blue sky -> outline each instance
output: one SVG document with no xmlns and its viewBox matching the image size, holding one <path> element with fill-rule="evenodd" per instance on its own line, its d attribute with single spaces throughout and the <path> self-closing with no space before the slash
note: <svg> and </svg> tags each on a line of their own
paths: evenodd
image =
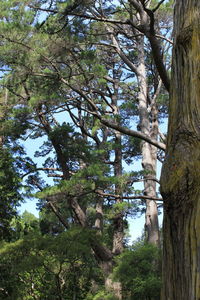
<svg viewBox="0 0 200 300">
<path fill-rule="evenodd" d="M 130 238 L 130 242 L 131 242 L 141 236 L 142 233 L 144 228 L 145 219 L 145 215 L 144 214 L 140 217 L 136 218 L 129 218 L 129 228 L 131 237 Z M 41 139 L 34 139 L 36 140 L 29 139 L 25 142 L 24 143 L 28 155 L 33 158 L 36 150 L 39 150 L 39 148 L 42 144 L 44 140 L 44 138 L 39 138 Z M 25 203 L 24 202 L 18 210 L 21 214 L 26 210 L 32 213 L 36 216 L 38 217 L 39 213 L 39 212 L 36 208 L 37 199 L 27 199 Z M 140 160 L 133 162 L 133 165 L 129 166 L 127 170 L 125 171 L 132 170 L 136 171 L 141 169 L 141 162 Z M 160 129 L 163 133 L 167 131 L 167 122 L 163 122 L 165 123 L 161 124 Z M 158 180 L 160 177 L 161 165 L 158 161 L 158 165 L 157 172 L 158 172 L 157 176 Z M 37 158 L 37 162 L 38 166 L 42 166 L 43 160 L 43 158 Z M 137 189 L 143 189 L 142 183 L 138 183 L 135 187 Z M 162 225 L 162 213 L 159 217 L 159 223 L 161 227 Z M 53 182 L 52 178 L 47 178 L 46 176 L 45 180 L 48 180 L 49 183 L 53 183 Z M 35 157 L 34 160 L 35 162 Z"/>
<path fill-rule="evenodd" d="M 144 227 L 145 217 L 144 215 L 139 218 L 133 218 L 129 219 L 130 227 L 131 239 L 133 240 L 140 236 L 141 236 Z M 26 146 L 27 153 L 30 157 L 34 157 L 35 152 L 39 147 L 44 139 L 38 139 L 34 140 L 28 139 L 25 143 L 25 148 Z M 36 208 L 36 206 L 37 200 L 35 199 L 29 200 L 31 199 L 27 199 L 25 203 L 23 203 L 19 209 L 19 212 L 22 213 L 26 210 L 32 213 L 36 216 L 38 216 L 39 212 Z M 142 162 L 138 161 L 131 166 L 130 166 L 129 170 L 133 170 L 136 171 L 141 169 L 141 163 Z M 37 158 L 37 161 L 38 167 L 42 167 L 43 159 L 44 158 Z M 161 130 L 162 132 L 166 132 L 166 122 L 162 124 L 161 125 Z M 160 162 L 158 165 L 158 180 L 160 176 L 160 171 L 161 167 Z M 43 12 L 40 16 L 40 21 L 41 21 L 45 18 L 45 14 Z M 141 183 L 137 185 L 137 189 L 143 189 L 142 185 Z M 47 179 L 49 183 L 52 182 L 52 179 L 46 177 L 45 180 Z M 162 215 L 159 217 L 160 221 L 160 226 L 162 222 Z M 120 1 L 114 0 L 113 3 L 118 4 L 119 2 Z M 61 121 L 63 121 L 63 119 L 61 116 Z M 34 160 L 35 162 L 35 157 Z"/>
</svg>

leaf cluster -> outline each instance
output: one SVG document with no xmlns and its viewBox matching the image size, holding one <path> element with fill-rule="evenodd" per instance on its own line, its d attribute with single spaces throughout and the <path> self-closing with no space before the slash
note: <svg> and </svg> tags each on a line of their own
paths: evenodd
<svg viewBox="0 0 200 300">
<path fill-rule="evenodd" d="M 158 248 L 153 245 L 149 244 L 145 244 L 142 242 L 136 242 L 132 247 L 124 252 L 118 260 L 118 264 L 115 269 L 115 278 L 120 280 L 122 284 L 126 299 L 135 300 L 139 299 L 146 300 L 147 298 L 160 299 L 161 278 L 160 261 L 160 252 Z"/>
<path fill-rule="evenodd" d="M 74 227 L 70 231 L 63 233 L 58 236 L 43 236 L 35 234 L 30 234 L 19 240 L 13 243 L 1 243 L 0 259 L 1 281 L 1 296 L 5 299 L 34 299 L 38 297 L 41 299 L 58 299 L 63 296 L 66 299 L 72 299 L 75 287 L 78 299 L 85 299 L 88 292 L 91 287 L 91 279 L 99 280 L 100 276 L 95 262 L 88 247 L 88 240 L 89 236 L 86 231 L 82 231 L 78 228 Z M 34 286 L 34 290 L 31 294 L 31 286 Z"/>
</svg>

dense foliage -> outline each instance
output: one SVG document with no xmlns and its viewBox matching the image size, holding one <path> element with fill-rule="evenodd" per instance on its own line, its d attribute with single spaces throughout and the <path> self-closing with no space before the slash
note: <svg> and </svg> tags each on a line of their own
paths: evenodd
<svg viewBox="0 0 200 300">
<path fill-rule="evenodd" d="M 89 241 L 91 237 L 91 233 L 85 230 L 81 230 L 76 226 L 67 231 L 58 234 L 51 232 L 44 234 L 40 231 L 39 226 L 40 220 L 26 210 L 21 217 L 14 218 L 11 223 L 12 227 L 12 236 L 13 242 L 1 241 L 0 262 L 0 269 L 1 273 L 0 278 L 1 287 L 0 294 L 2 299 L 42 299 L 85 299 L 90 300 L 110 299 L 114 300 L 114 296 L 106 292 L 103 282 L 103 276 L 90 250 Z M 158 248 L 140 241 L 129 247 L 121 256 L 117 258 L 116 265 L 114 272 L 114 280 L 118 280 L 122 281 L 124 299 L 159 299 L 160 287 L 160 256 Z"/>
<path fill-rule="evenodd" d="M 122 284 L 123 288 L 123 294 L 125 299 L 135 300 L 139 299 L 143 300 L 150 299 L 160 299 L 161 278 L 160 261 L 160 250 L 153 245 L 149 244 L 144 244 L 144 242 L 136 242 L 135 244 L 124 252 L 118 260 L 118 265 L 115 270 L 115 276 L 119 279 Z"/>
<path fill-rule="evenodd" d="M 159 128 L 168 112 L 168 98 L 170 66 L 172 15 L 172 1 L 93 1 L 25 1 L 2 0 L 0 4 L 0 62 L 1 66 L 0 157 L 1 254 L 0 259 L 1 276 L 0 291 L 4 299 L 89 299 L 159 299 L 160 283 L 158 249 L 161 245 L 158 217 L 161 199 L 157 184 L 157 158 L 162 164 L 165 147 L 165 136 Z M 129 217 L 135 217 L 146 211 L 144 244 L 129 248 L 127 241 Z M 38 198 L 39 220 L 27 212 L 17 217 L 17 206 L 21 200 L 32 197 Z M 142 163 L 140 168 L 134 166 L 139 158 Z"/>
<path fill-rule="evenodd" d="M 1 149 L 0 156 L 0 221 L 0 239 L 10 240 L 10 233 L 11 229 L 10 226 L 10 222 L 16 213 L 16 208 L 19 204 L 21 197 L 19 189 L 20 189 L 20 179 L 15 167 L 15 162 L 8 150 L 9 149 Z"/>
</svg>

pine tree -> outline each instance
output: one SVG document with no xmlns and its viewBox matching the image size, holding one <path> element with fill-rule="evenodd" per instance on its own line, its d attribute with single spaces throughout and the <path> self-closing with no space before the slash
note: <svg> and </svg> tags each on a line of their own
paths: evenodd
<svg viewBox="0 0 200 300">
<path fill-rule="evenodd" d="M 136 199 L 147 200 L 147 229 L 149 242 L 159 244 L 156 201 L 158 199 L 155 188 L 156 176 L 155 171 L 157 151 L 155 147 L 165 149 L 164 143 L 158 140 L 158 106 L 162 107 L 163 103 L 156 103 L 161 87 L 160 77 L 168 90 L 168 76 L 163 63 L 160 44 L 156 35 L 159 31 L 159 23 L 154 14 L 161 3 L 153 3 L 156 9 L 143 5 L 141 1 L 130 1 L 124 6 L 109 5 L 106 1 L 96 5 L 86 2 L 82 3 L 74 2 L 69 6 L 58 1 L 43 4 L 40 0 L 33 4 L 24 2 L 11 2 L 2 4 L 2 20 L 1 24 L 2 36 L 1 56 L 3 65 L 6 70 L 2 83 L 7 89 L 16 109 L 23 109 L 26 122 L 25 133 L 33 138 L 44 137 L 46 138 L 41 150 L 36 152 L 36 156 L 47 158 L 41 167 L 29 158 L 25 160 L 22 178 L 28 176 L 27 185 L 39 189 L 38 197 L 42 199 L 41 204 L 43 208 L 47 205 L 54 213 L 66 231 L 74 224 L 90 231 L 91 237 L 88 241 L 96 259 L 103 271 L 106 283 L 115 293 L 120 300 L 121 290 L 119 283 L 114 284 L 111 278 L 115 255 L 122 253 L 124 232 L 125 218 L 134 206 L 126 202 Z M 124 174 L 122 167 L 123 159 L 132 161 L 133 157 L 140 153 L 139 142 L 134 138 L 142 138 L 143 160 L 144 172 L 139 174 Z M 145 195 L 137 195 L 132 184 L 139 179 L 145 180 Z M 40 177 L 41 171 L 54 178 L 55 183 L 50 187 Z M 140 120 L 139 130 L 130 130 L 132 116 Z M 128 145 L 130 152 L 123 152 L 124 145 L 129 139 L 124 134 L 134 137 L 132 145 Z M 55 117 L 59 111 L 66 115 L 66 122 L 61 122 Z M 69 116 L 75 125 L 68 124 Z M 19 10 L 23 18 L 19 17 Z M 156 65 L 158 72 L 154 71 Z"/>
</svg>

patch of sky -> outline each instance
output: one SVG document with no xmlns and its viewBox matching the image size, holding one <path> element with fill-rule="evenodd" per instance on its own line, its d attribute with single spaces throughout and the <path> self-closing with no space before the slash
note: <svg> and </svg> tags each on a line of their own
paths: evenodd
<svg viewBox="0 0 200 300">
<path fill-rule="evenodd" d="M 129 217 L 128 219 L 130 236 L 129 241 L 130 244 L 135 240 L 141 236 L 144 230 L 145 216 L 144 213 L 142 216 L 138 215 L 135 217 Z M 38 168 L 42 166 L 45 158 L 41 157 L 34 158 L 35 151 L 37 151 L 47 139 L 45 136 L 40 138 L 34 139 L 28 138 L 24 143 L 27 153 L 27 155 L 34 159 L 37 164 Z M 34 198 L 32 200 L 28 199 L 20 206 L 19 212 L 22 213 L 26 210 L 32 213 L 38 217 L 39 213 L 36 207 L 38 200 Z M 123 167 L 125 172 L 129 172 L 134 171 L 136 172 L 141 170 L 141 159 L 137 160 L 134 160 L 132 164 L 128 165 L 123 161 Z M 62 112 L 56 115 L 57 121 L 60 125 L 65 121 L 71 123 L 70 117 L 66 115 L 66 113 Z M 43 172 L 42 176 L 45 181 L 50 185 L 54 185 L 53 179 L 49 177 Z M 143 182 L 138 182 L 134 184 L 134 190 L 143 190 Z M 167 121 L 165 120 L 161 125 L 161 130 L 166 133 L 167 127 Z M 158 162 L 157 171 L 157 178 L 159 181 L 161 169 L 161 164 L 162 163 Z M 161 210 L 159 217 L 159 223 L 161 227 L 163 215 Z M 159 194 L 159 185 L 157 185 L 157 191 Z"/>
<path fill-rule="evenodd" d="M 35 157 L 35 152 L 40 150 L 40 148 L 45 141 L 47 141 L 47 137 L 43 136 L 36 139 L 27 138 L 23 143 L 27 152 L 27 155 L 31 157 L 37 165 L 37 168 L 42 168 L 44 161 L 44 157 Z M 136 239 L 140 237 L 144 229 L 145 215 L 143 214 L 142 216 L 138 215 L 135 217 L 129 217 L 128 219 L 130 236 L 129 243 L 131 243 Z M 22 213 L 26 210 L 32 213 L 38 217 L 39 213 L 36 207 L 38 200 L 34 198 L 32 200 L 28 199 L 20 206 L 19 212 Z M 57 125 L 62 125 L 64 122 L 72 124 L 72 121 L 69 115 L 66 111 L 58 111 L 60 112 L 53 114 L 56 119 Z M 141 163 L 141 159 L 137 159 L 139 160 L 135 160 L 129 165 L 123 162 L 123 168 L 125 172 L 129 172 L 133 171 L 136 172 L 142 170 Z M 41 171 L 41 174 L 46 183 L 50 185 L 54 185 L 53 178 L 47 176 L 48 175 Z M 160 126 L 160 131 L 164 133 L 167 131 L 167 119 L 164 119 Z M 143 190 L 143 182 L 138 182 L 134 184 L 134 190 Z M 159 180 L 160 177 L 161 167 L 162 164 L 158 160 L 157 171 L 157 179 Z M 129 127 L 135 129 L 137 126 L 138 120 L 136 119 L 130 122 Z M 160 226 L 162 223 L 162 210 L 159 218 Z M 72 111 L 75 116 L 77 116 L 77 110 L 73 109 Z M 157 183 L 157 191 L 159 195 L 159 186 Z"/>
</svg>

